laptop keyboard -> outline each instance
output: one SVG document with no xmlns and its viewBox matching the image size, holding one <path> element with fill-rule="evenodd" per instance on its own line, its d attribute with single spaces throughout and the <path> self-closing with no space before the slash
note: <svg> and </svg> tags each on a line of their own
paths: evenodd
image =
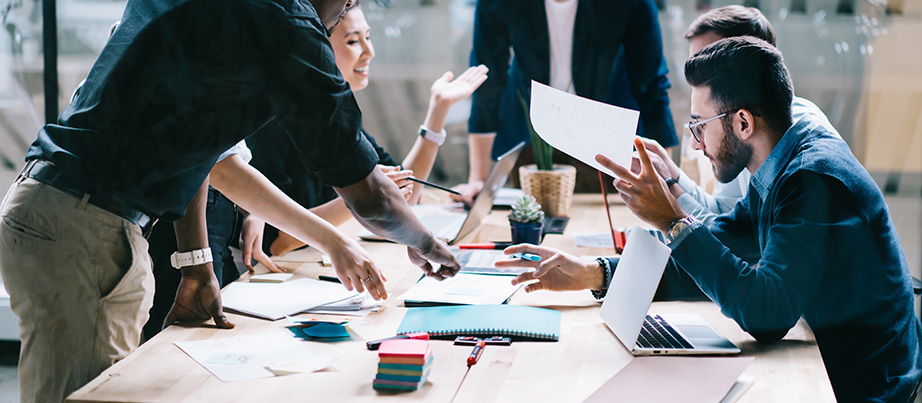
<svg viewBox="0 0 922 403">
<path fill-rule="evenodd" d="M 686 340 L 659 315 L 647 315 L 639 336 L 636 345 L 641 348 L 670 349 L 693 349 L 694 347 Z"/>
</svg>

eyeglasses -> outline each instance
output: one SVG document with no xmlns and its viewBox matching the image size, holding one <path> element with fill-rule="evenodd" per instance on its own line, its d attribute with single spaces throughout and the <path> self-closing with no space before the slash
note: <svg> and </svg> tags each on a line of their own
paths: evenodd
<svg viewBox="0 0 922 403">
<path fill-rule="evenodd" d="M 702 126 L 707 123 L 725 116 L 731 112 L 726 112 L 710 118 L 700 121 L 693 120 L 688 122 L 686 126 L 691 132 L 693 136 L 698 143 L 702 142 L 701 138 L 702 134 L 701 135 Z"/>
</svg>

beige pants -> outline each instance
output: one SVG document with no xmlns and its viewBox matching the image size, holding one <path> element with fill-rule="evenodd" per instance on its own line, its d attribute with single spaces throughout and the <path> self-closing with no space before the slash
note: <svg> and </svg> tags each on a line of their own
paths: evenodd
<svg viewBox="0 0 922 403">
<path fill-rule="evenodd" d="M 0 209 L 0 273 L 10 297 L 12 310 L 19 317 L 22 345 L 18 371 L 22 402 L 59 402 L 139 346 L 141 328 L 147 319 L 153 296 L 153 278 L 147 253 L 148 246 L 137 225 L 48 185 L 27 178 L 12 185 Z"/>
</svg>

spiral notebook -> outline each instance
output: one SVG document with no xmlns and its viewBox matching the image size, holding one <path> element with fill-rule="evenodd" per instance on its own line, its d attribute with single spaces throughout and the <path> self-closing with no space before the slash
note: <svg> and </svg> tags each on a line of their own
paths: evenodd
<svg viewBox="0 0 922 403">
<path fill-rule="evenodd" d="M 428 332 L 431 338 L 451 339 L 457 336 L 473 336 L 480 337 L 503 336 L 522 341 L 558 341 L 560 332 L 560 312 L 552 310 L 518 305 L 464 305 L 462 306 L 450 306 L 409 308 L 397 331 L 398 334 L 421 332 Z"/>
</svg>

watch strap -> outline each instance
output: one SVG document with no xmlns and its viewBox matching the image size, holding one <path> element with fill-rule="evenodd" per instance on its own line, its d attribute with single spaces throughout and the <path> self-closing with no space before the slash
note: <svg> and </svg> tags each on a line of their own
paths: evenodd
<svg viewBox="0 0 922 403">
<path fill-rule="evenodd" d="M 697 221 L 693 215 L 688 215 L 677 220 L 671 223 L 669 227 L 668 233 L 666 234 L 670 244 L 678 240 L 683 238 L 683 234 L 691 227 L 693 227 L 693 224 L 697 222 Z"/>
<path fill-rule="evenodd" d="M 665 179 L 665 182 L 667 186 L 667 188 L 671 188 L 674 185 L 678 184 L 678 180 L 670 177 L 670 178 Z"/>
<path fill-rule="evenodd" d="M 440 146 L 445 142 L 447 135 L 444 128 L 440 131 L 432 131 L 423 125 L 420 125 L 419 130 L 419 135 L 424 138 L 435 143 Z"/>
<path fill-rule="evenodd" d="M 199 265 L 211 262 L 213 261 L 212 253 L 210 247 L 207 248 L 197 249 L 185 252 L 174 252 L 170 258 L 172 266 L 177 269 L 184 267 Z"/>
</svg>

